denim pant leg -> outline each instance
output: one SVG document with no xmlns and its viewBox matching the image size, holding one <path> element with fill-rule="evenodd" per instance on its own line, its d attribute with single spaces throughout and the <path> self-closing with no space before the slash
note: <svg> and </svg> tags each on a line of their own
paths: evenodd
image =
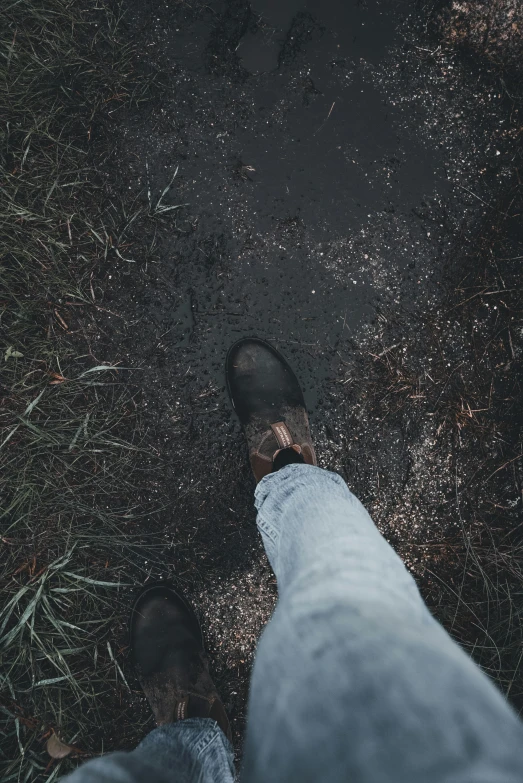
<svg viewBox="0 0 523 783">
<path fill-rule="evenodd" d="M 430 615 L 407 568 L 377 530 L 367 512 L 338 475 L 311 466 L 290 465 L 262 480 L 257 489 L 258 525 L 279 586 L 279 602 L 259 644 L 252 678 L 242 779 L 248 783 L 342 783 L 521 783 L 523 776 L 523 726 L 502 695 Z"/>
<path fill-rule="evenodd" d="M 116 752 L 91 760 L 63 779 L 61 783 L 233 783 L 235 777 L 232 746 L 214 720 L 200 719 L 188 719 L 159 727 L 150 732 L 134 751 L 127 752 Z"/>
</svg>

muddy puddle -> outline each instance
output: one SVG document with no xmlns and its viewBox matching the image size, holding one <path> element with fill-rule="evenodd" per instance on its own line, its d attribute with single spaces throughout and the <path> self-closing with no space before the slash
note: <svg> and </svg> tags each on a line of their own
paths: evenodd
<svg viewBox="0 0 523 783">
<path fill-rule="evenodd" d="M 160 237 L 165 287 L 153 293 L 143 315 L 161 338 L 167 363 L 185 356 L 202 383 L 223 384 L 222 361 L 227 347 L 239 334 L 254 333 L 278 342 L 297 357 L 297 369 L 307 388 L 310 407 L 315 408 L 322 379 L 328 376 L 343 337 L 354 335 L 374 318 L 376 301 L 412 295 L 411 280 L 420 264 L 432 275 L 430 256 L 440 228 L 427 232 L 427 221 L 435 222 L 430 205 L 447 210 L 452 188 L 445 166 L 445 151 L 437 142 L 429 146 L 417 137 L 416 118 L 405 128 L 404 108 L 377 82 L 376 69 L 389 67 L 392 47 L 401 43 L 400 23 L 409 9 L 409 2 L 364 4 L 332 2 L 268 3 L 204 6 L 189 16 L 181 7 L 157 10 L 157 20 L 146 23 L 146 5 L 135 23 L 148 25 L 170 68 L 167 77 L 170 89 L 148 123 L 128 127 L 125 149 L 130 159 L 131 186 L 146 185 L 154 203 L 177 171 L 177 175 L 161 206 L 181 203 L 179 224 L 182 234 Z"/>
</svg>

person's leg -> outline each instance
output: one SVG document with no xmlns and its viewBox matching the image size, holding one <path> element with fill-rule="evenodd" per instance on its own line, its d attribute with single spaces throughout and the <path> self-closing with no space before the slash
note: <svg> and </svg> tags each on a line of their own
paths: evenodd
<svg viewBox="0 0 523 783">
<path fill-rule="evenodd" d="M 195 718 L 167 724 L 154 729 L 132 752 L 117 752 L 89 761 L 63 779 L 61 783 L 234 783 L 233 750 L 225 735 L 214 720 L 203 718 Z"/>
<path fill-rule="evenodd" d="M 291 464 L 267 476 L 257 487 L 258 524 L 270 562 L 278 579 L 279 602 L 258 646 L 251 686 L 243 775 L 245 783 L 311 782 L 390 783 L 515 783 L 523 779 L 523 725 L 496 688 L 436 622 L 423 603 L 414 580 L 340 476 L 308 465 Z"/>
<path fill-rule="evenodd" d="M 430 615 L 406 567 L 377 530 L 366 511 L 339 476 L 317 468 L 303 395 L 292 368 L 273 346 L 256 338 L 244 338 L 231 347 L 226 360 L 227 389 L 246 436 L 252 470 L 259 484 L 256 494 L 259 527 L 278 582 L 280 602 L 260 642 L 252 677 L 243 776 L 247 783 L 313 782 L 388 783 L 512 783 L 523 780 L 523 725 L 498 691 Z"/>
<path fill-rule="evenodd" d="M 129 630 L 129 641 L 132 660 L 142 688 L 151 708 L 158 726 L 132 752 L 118 752 L 89 761 L 65 779 L 69 783 L 232 783 L 234 779 L 234 765 L 229 722 L 211 677 L 200 624 L 193 610 L 181 594 L 170 585 L 163 583 L 150 583 L 141 590 L 132 609 Z"/>
</svg>

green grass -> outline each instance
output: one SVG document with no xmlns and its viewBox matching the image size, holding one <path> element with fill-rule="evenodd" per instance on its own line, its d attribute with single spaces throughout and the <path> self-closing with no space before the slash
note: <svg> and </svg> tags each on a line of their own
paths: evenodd
<svg viewBox="0 0 523 783">
<path fill-rule="evenodd" d="M 141 575 L 129 558 L 136 539 L 136 519 L 145 512 L 129 505 L 129 483 L 142 460 L 140 428 L 132 395 L 121 381 L 122 371 L 102 365 L 91 353 L 90 336 L 100 293 L 97 269 L 117 254 L 120 232 L 109 226 L 102 206 L 103 188 L 95 160 L 106 149 L 111 112 L 145 98 L 148 81 L 132 72 L 132 51 L 119 40 L 120 11 L 102 4 L 87 11 L 69 0 L 19 0 L 3 6 L 0 36 L 0 359 L 0 587 L 3 601 L 0 616 L 0 780 L 53 780 L 69 769 L 70 760 L 55 762 L 45 753 L 45 740 L 52 730 L 85 753 L 102 751 L 105 741 L 98 729 L 116 716 L 129 688 L 118 660 L 123 650 L 114 646 L 126 609 L 126 592 Z M 128 221 L 113 208 L 111 213 L 124 227 Z"/>
</svg>

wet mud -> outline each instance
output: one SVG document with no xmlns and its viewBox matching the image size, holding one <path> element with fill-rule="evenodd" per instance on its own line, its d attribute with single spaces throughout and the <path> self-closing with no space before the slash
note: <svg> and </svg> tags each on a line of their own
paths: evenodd
<svg viewBox="0 0 523 783">
<path fill-rule="evenodd" d="M 145 447 L 143 491 L 160 508 L 147 529 L 163 553 L 150 564 L 151 575 L 175 577 L 195 602 L 203 622 L 221 691 L 240 745 L 249 673 L 256 642 L 276 600 L 276 586 L 254 526 L 253 487 L 242 436 L 225 393 L 223 366 L 228 346 L 242 335 L 256 335 L 272 341 L 290 361 L 304 387 L 320 465 L 339 471 L 367 504 L 381 529 L 423 581 L 433 545 L 459 535 L 463 507 L 456 507 L 461 477 L 472 476 L 474 455 L 486 444 L 472 440 L 458 465 L 455 417 L 440 410 L 462 366 L 475 368 L 470 336 L 476 313 L 454 308 L 485 285 L 504 290 L 488 255 L 493 227 L 515 257 L 522 239 L 511 219 L 517 144 L 517 106 L 502 88 L 494 66 L 472 63 L 442 37 L 440 26 L 428 22 L 426 10 L 410 0 L 286 0 L 220 0 L 171 4 L 151 0 L 127 4 L 126 21 L 130 40 L 140 41 L 141 65 L 156 68 L 161 78 L 155 102 L 114 118 L 118 154 L 107 164 L 107 186 L 126 203 L 129 217 L 145 207 L 157 219 L 136 221 L 105 270 L 105 310 L 91 348 L 98 361 L 121 361 L 140 394 Z M 491 296 L 477 325 L 478 333 L 489 333 L 496 318 L 513 317 Z M 520 333 L 513 328 L 511 362 L 518 362 Z M 463 382 L 482 391 L 483 375 L 472 372 Z M 505 284 L 517 274 L 510 266 Z"/>
</svg>

